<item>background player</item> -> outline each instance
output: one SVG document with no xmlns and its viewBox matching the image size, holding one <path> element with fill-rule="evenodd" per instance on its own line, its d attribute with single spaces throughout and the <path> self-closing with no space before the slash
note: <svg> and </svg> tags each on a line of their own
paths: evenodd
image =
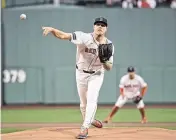
<svg viewBox="0 0 176 140">
<path fill-rule="evenodd" d="M 142 77 L 136 74 L 135 75 L 135 71 L 134 67 L 129 66 L 127 70 L 128 74 L 125 75 L 121 78 L 119 87 L 120 89 L 120 95 L 111 112 L 108 116 L 103 122 L 106 123 L 108 123 L 119 109 L 120 108 L 129 100 L 132 100 L 137 106 L 137 107 L 139 110 L 142 118 L 141 123 L 146 123 L 147 121 L 145 114 L 144 105 L 144 103 L 142 99 L 147 89 L 147 84 L 143 79 Z M 141 92 L 140 90 L 141 88 Z"/>
<path fill-rule="evenodd" d="M 102 127 L 102 123 L 94 118 L 97 108 L 97 104 L 99 93 L 99 91 L 102 85 L 104 77 L 104 71 L 107 70 L 111 70 L 111 69 L 113 65 L 113 60 L 114 46 L 112 45 L 112 55 L 107 59 L 101 59 L 99 49 L 100 44 L 111 44 L 113 43 L 105 37 L 105 33 L 107 32 L 107 25 L 108 27 L 107 19 L 103 18 L 104 17 L 95 18 L 93 30 L 94 29 L 93 33 L 85 33 L 81 31 L 77 31 L 73 33 L 66 33 L 57 29 L 55 29 L 51 27 L 43 27 L 43 35 L 45 36 L 49 33 L 51 33 L 56 37 L 63 40 L 69 40 L 77 46 L 76 65 L 76 79 L 78 92 L 80 99 L 80 109 L 82 114 L 83 120 L 84 121 L 80 132 L 76 138 L 81 139 L 83 139 L 87 137 L 88 133 L 88 129 L 91 125 L 91 124 L 96 127 L 101 128 Z"/>
</svg>

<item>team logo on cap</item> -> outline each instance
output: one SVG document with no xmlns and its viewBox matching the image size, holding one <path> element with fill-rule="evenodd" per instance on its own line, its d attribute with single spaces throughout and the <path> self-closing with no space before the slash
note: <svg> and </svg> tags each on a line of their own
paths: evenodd
<svg viewBox="0 0 176 140">
<path fill-rule="evenodd" d="M 128 67 L 127 71 L 130 72 L 134 72 L 135 71 L 134 67 L 130 66 L 131 67 Z"/>
</svg>

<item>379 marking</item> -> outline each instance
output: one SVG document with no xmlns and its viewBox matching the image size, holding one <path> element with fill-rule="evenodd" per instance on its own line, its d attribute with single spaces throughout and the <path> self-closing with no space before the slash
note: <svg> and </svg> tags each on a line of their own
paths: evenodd
<svg viewBox="0 0 176 140">
<path fill-rule="evenodd" d="M 3 82 L 6 83 L 16 83 L 16 82 L 20 83 L 24 83 L 26 80 L 26 76 L 27 78 L 26 73 L 24 70 L 17 70 L 13 69 L 11 70 L 4 70 L 3 73 Z"/>
</svg>

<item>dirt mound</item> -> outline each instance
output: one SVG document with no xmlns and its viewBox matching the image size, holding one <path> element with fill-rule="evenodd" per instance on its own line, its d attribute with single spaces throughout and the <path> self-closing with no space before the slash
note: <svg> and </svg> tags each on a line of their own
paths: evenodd
<svg viewBox="0 0 176 140">
<path fill-rule="evenodd" d="M 153 128 L 143 127 L 145 128 L 137 127 L 122 127 L 120 128 L 107 128 L 99 129 L 93 128 L 89 129 L 89 135 L 87 139 L 90 140 L 106 140 L 104 139 L 111 140 L 138 140 L 136 139 L 150 140 L 154 139 L 155 140 L 164 140 L 168 139 L 169 140 L 175 140 L 176 138 L 176 131 L 174 130 L 170 130 L 159 128 Z M 2 134 L 2 139 L 5 140 L 64 140 L 74 140 L 79 131 L 79 129 L 75 128 L 68 128 L 50 127 L 46 127 L 44 128 L 29 130 L 18 132 L 6 134 Z"/>
</svg>

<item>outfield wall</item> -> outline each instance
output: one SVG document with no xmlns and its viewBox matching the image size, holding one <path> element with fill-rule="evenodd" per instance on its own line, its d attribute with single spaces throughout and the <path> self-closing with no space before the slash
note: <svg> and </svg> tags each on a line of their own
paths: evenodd
<svg viewBox="0 0 176 140">
<path fill-rule="evenodd" d="M 42 36 L 42 26 L 51 26 L 68 32 L 72 32 L 76 30 L 81 30 L 85 32 L 91 32 L 93 25 L 93 19 L 98 16 L 104 16 L 108 19 L 109 25 L 109 29 L 107 35 L 113 42 L 115 46 L 114 66 L 112 71 L 106 73 L 104 82 L 100 92 L 99 103 L 109 104 L 110 103 L 114 103 L 118 94 L 118 85 L 121 76 L 126 73 L 126 66 L 133 65 L 137 68 L 137 72 L 145 79 L 149 86 L 145 99 L 146 102 L 163 103 L 172 102 L 176 102 L 176 95 L 175 91 L 176 83 L 175 81 L 176 77 L 176 11 L 171 9 L 137 9 L 127 10 L 112 8 L 113 9 L 107 8 L 72 8 L 68 9 L 62 8 L 51 8 L 39 8 L 3 9 L 2 14 L 3 18 L 2 23 L 3 34 L 4 68 L 6 71 L 5 75 L 11 75 L 4 85 L 4 99 L 7 104 L 18 103 L 49 103 L 56 104 L 78 103 L 79 99 L 77 93 L 75 78 L 75 58 L 76 50 L 75 46 L 68 41 L 62 41 L 51 36 L 45 37 Z M 19 18 L 20 13 L 24 13 L 27 15 L 27 19 L 22 22 Z M 16 79 L 12 78 L 13 72 L 14 69 L 17 74 Z M 24 74 L 26 74 L 26 79 L 24 79 Z M 22 73 L 18 72 L 23 69 Z"/>
</svg>

